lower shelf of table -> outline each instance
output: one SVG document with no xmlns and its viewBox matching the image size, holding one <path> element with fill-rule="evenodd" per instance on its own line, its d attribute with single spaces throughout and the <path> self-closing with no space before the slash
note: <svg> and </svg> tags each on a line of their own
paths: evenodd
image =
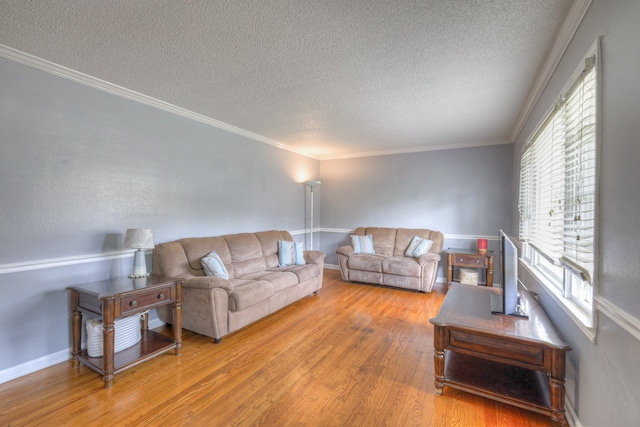
<svg viewBox="0 0 640 427">
<path fill-rule="evenodd" d="M 496 400 L 547 414 L 550 410 L 551 401 L 547 374 L 541 372 L 495 362 L 480 358 L 448 351 L 445 357 L 445 385 Z"/>
<path fill-rule="evenodd" d="M 142 340 L 128 348 L 114 354 L 114 374 L 115 374 L 152 358 L 158 355 L 176 348 L 177 345 L 173 338 L 156 332 L 151 330 L 142 330 Z M 79 361 L 88 367 L 101 374 L 104 374 L 104 357 L 90 357 L 85 349 L 78 356 Z"/>
</svg>

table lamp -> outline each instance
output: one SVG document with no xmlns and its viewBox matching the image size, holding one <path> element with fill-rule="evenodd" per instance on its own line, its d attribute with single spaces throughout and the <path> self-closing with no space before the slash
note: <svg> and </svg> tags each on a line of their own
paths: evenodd
<svg viewBox="0 0 640 427">
<path fill-rule="evenodd" d="M 124 241 L 124 247 L 127 248 L 137 249 L 134 255 L 134 262 L 133 273 L 127 276 L 133 278 L 145 277 L 149 275 L 146 268 L 145 249 L 152 249 L 155 247 L 153 237 L 153 231 L 150 229 L 127 229 Z"/>
</svg>

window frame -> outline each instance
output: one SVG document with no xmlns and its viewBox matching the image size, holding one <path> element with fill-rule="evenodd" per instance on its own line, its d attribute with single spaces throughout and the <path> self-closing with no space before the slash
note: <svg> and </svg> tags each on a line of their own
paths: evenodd
<svg viewBox="0 0 640 427">
<path fill-rule="evenodd" d="M 564 310 L 588 336 L 594 341 L 597 328 L 596 308 L 598 265 L 597 259 L 598 255 L 598 177 L 600 153 L 600 142 L 601 116 L 600 112 L 601 98 L 601 63 L 600 38 L 598 38 L 583 57 L 560 93 L 562 97 L 570 91 L 585 69 L 585 61 L 595 55 L 595 128 L 594 134 L 595 140 L 595 153 L 593 226 L 593 243 L 591 283 L 585 282 L 577 270 L 555 258 L 545 255 L 543 251 L 526 241 L 521 240 L 521 264 L 529 270 Z M 523 185 L 531 185 L 529 181 L 523 182 L 527 178 L 531 178 L 531 171 L 527 171 L 528 175 L 523 177 L 523 160 L 527 154 L 527 150 L 531 148 L 531 142 L 552 123 L 557 113 L 557 104 L 552 106 L 536 129 L 527 139 L 522 152 L 520 170 L 521 174 L 519 182 L 519 209 L 525 209 L 520 201 Z M 522 240 L 523 229 L 531 224 L 522 222 L 522 214 L 519 219 L 519 236 Z M 529 233 L 528 228 L 524 233 Z"/>
</svg>

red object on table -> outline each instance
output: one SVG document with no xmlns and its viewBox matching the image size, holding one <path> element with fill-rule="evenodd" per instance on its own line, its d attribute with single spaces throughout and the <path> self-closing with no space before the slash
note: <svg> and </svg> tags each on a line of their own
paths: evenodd
<svg viewBox="0 0 640 427">
<path fill-rule="evenodd" d="M 478 239 L 478 252 L 481 253 L 486 253 L 487 251 L 487 239 Z"/>
</svg>

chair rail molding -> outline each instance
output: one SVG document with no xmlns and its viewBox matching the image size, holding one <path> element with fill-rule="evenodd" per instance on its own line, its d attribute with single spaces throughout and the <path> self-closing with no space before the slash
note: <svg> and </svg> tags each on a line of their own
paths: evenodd
<svg viewBox="0 0 640 427">
<path fill-rule="evenodd" d="M 0 265 L 0 274 L 5 274 L 44 269 L 88 263 L 100 262 L 115 259 L 133 257 L 135 251 L 128 250 L 126 251 L 116 251 L 97 254 L 90 254 L 73 256 L 47 259 L 36 260 L 14 263 Z M 147 250 L 146 253 L 150 254 L 152 250 Z"/>
</svg>

